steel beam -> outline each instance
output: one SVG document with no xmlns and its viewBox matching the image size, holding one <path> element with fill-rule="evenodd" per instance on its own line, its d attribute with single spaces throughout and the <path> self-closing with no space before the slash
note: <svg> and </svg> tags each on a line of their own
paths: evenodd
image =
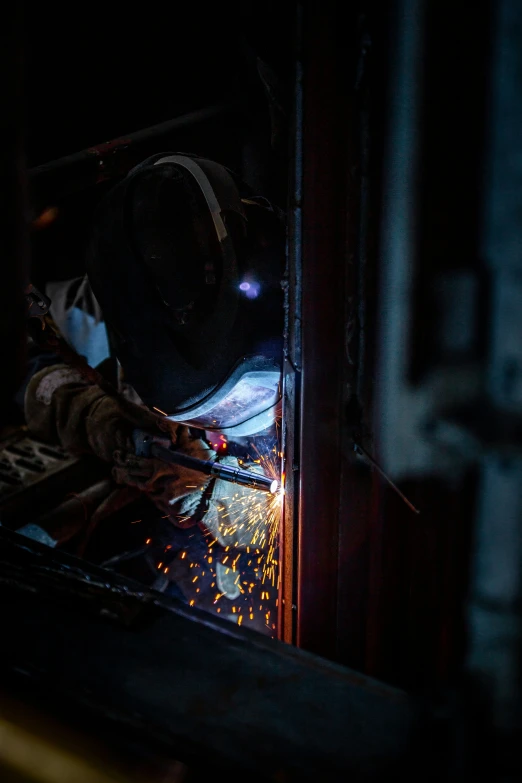
<svg viewBox="0 0 522 783">
<path fill-rule="evenodd" d="M 186 606 L 138 584 L 13 533 L 0 529 L 0 619 L 4 632 L 0 649 L 0 686 L 18 677 L 44 694 L 50 712 L 65 700 L 72 715 L 89 712 L 98 731 L 122 731 L 139 737 L 139 743 L 154 749 L 155 753 L 197 766 L 210 758 L 215 766 L 266 772 L 266 779 L 307 780 L 341 772 L 356 780 L 373 780 L 393 771 L 407 749 L 415 711 L 404 694 L 334 664 Z"/>
<path fill-rule="evenodd" d="M 123 176 L 144 157 L 158 149 L 158 141 L 166 140 L 173 134 L 215 119 L 233 110 L 234 106 L 230 104 L 218 104 L 195 111 L 86 149 L 79 152 L 32 168 L 29 172 L 33 203 L 43 206 L 93 185 Z"/>
</svg>

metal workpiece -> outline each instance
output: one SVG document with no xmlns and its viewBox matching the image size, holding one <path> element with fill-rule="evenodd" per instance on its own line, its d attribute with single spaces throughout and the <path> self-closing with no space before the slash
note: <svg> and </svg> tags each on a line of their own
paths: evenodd
<svg viewBox="0 0 522 783">
<path fill-rule="evenodd" d="M 18 630 L 3 637 L 0 685 L 24 682 L 32 700 L 41 697 L 48 711 L 56 715 L 64 704 L 69 715 L 83 715 L 86 728 L 109 739 L 118 734 L 158 759 L 174 757 L 198 768 L 211 758 L 213 770 L 233 767 L 236 774 L 245 770 L 265 778 L 289 781 L 326 779 L 339 772 L 356 781 L 382 780 L 394 775 L 409 746 L 415 726 L 415 709 L 403 693 L 354 672 L 171 599 L 126 578 L 0 529 L 0 587 L 2 625 Z"/>
</svg>

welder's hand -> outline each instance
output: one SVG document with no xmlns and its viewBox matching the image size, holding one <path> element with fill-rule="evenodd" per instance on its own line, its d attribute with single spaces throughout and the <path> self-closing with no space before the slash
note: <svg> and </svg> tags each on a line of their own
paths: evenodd
<svg viewBox="0 0 522 783">
<path fill-rule="evenodd" d="M 93 453 L 101 459 L 110 463 L 115 462 L 115 453 L 122 453 L 134 454 L 134 445 L 132 439 L 132 434 L 136 427 L 154 433 L 163 428 L 164 421 L 144 407 L 105 395 L 93 403 L 85 420 L 85 426 L 88 442 Z"/>
<path fill-rule="evenodd" d="M 158 432 L 169 425 L 165 419 L 154 414 L 145 407 L 106 394 L 100 387 L 87 383 L 76 369 L 63 365 L 56 365 L 36 373 L 28 385 L 25 397 L 25 414 L 28 427 L 34 435 L 46 441 L 59 443 L 72 454 L 93 454 L 107 463 L 114 462 L 114 451 L 133 453 L 132 432 L 137 427 L 153 432 Z"/>
<path fill-rule="evenodd" d="M 113 476 L 117 483 L 136 487 L 148 494 L 160 511 L 167 516 L 179 527 L 189 527 L 197 523 L 193 517 L 202 499 L 202 492 L 208 484 L 210 478 L 202 473 L 177 465 L 169 464 L 157 459 L 140 457 L 124 451 L 117 451 L 115 455 L 115 466 L 113 470 Z M 203 439 L 191 435 L 189 428 L 180 424 L 171 435 L 174 447 L 184 453 L 202 460 L 210 460 L 215 458 L 215 453 Z"/>
<path fill-rule="evenodd" d="M 203 519 L 203 524 L 222 546 L 243 549 L 249 546 L 262 551 L 268 549 L 269 538 L 270 534 L 269 523 L 270 504 L 273 497 L 264 492 L 218 479 L 215 483 L 212 493 L 208 509 Z M 234 467 L 240 467 L 235 457 L 227 456 L 219 458 L 219 462 Z M 262 467 L 255 465 L 250 468 L 253 472 L 263 473 Z"/>
</svg>

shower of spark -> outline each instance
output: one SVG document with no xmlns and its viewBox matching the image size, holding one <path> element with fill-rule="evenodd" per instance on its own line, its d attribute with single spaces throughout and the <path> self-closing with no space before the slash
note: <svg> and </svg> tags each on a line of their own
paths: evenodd
<svg viewBox="0 0 522 783">
<path fill-rule="evenodd" d="M 240 537 L 246 544 L 247 553 L 252 549 L 260 553 L 259 559 L 262 564 L 262 582 L 269 581 L 275 588 L 277 581 L 277 561 L 274 556 L 277 549 L 284 493 L 283 489 L 271 496 L 255 491 L 244 493 L 238 492 L 228 498 L 227 511 L 220 520 L 220 531 L 223 536 Z M 260 466 L 264 474 L 276 480 L 282 485 L 280 468 L 281 456 L 276 447 L 270 449 L 260 440 L 260 448 L 254 444 L 254 455 L 249 455 L 251 461 Z"/>
<path fill-rule="evenodd" d="M 284 495 L 284 478 L 281 474 L 281 453 L 263 437 L 259 437 L 247 459 L 239 462 L 242 467 L 260 471 L 279 482 L 281 489 L 274 495 L 253 490 L 232 489 L 218 509 L 219 521 L 220 545 L 209 530 L 207 534 L 207 549 L 202 561 L 192 563 L 184 550 L 179 557 L 189 563 L 193 575 L 190 581 L 193 592 L 189 599 L 189 606 L 209 606 L 202 594 L 210 588 L 215 613 L 220 613 L 225 604 L 224 616 L 240 625 L 262 623 L 275 637 L 279 581 L 278 545 Z M 223 604 L 223 598 L 227 598 L 227 593 L 219 590 L 218 563 L 224 568 L 239 594 L 236 599 L 230 599 Z M 158 570 L 167 568 L 165 561 L 170 545 L 166 545 L 164 556 L 157 565 Z"/>
<path fill-rule="evenodd" d="M 277 594 L 279 586 L 279 565 L 277 555 L 284 494 L 284 479 L 281 475 L 281 454 L 276 446 L 270 448 L 264 439 L 260 438 L 252 453 L 248 455 L 247 464 L 254 463 L 265 475 L 278 480 L 282 489 L 273 495 L 254 491 L 246 492 L 238 491 L 223 499 L 226 503 L 220 509 L 219 531 L 225 542 L 230 538 L 230 544 L 225 546 L 225 555 L 220 562 L 226 567 L 226 574 L 235 573 L 234 585 L 239 589 L 240 595 L 231 613 L 239 626 L 245 621 L 253 622 L 260 613 L 264 625 L 275 635 L 276 624 L 272 615 L 276 613 L 278 604 Z M 212 572 L 214 539 L 210 536 L 206 560 Z M 214 605 L 224 596 L 216 591 Z M 250 567 L 255 574 L 255 582 L 247 572 Z M 242 544 L 241 548 L 237 547 L 238 538 Z M 241 466 L 248 467 L 240 459 Z"/>
</svg>

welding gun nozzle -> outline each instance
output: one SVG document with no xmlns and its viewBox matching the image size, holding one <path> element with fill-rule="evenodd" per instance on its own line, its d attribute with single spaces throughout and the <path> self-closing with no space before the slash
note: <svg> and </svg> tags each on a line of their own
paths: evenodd
<svg viewBox="0 0 522 783">
<path fill-rule="evenodd" d="M 212 474 L 219 478 L 247 487 L 276 494 L 279 488 L 279 482 L 276 480 L 261 474 L 230 466 L 214 462 L 212 465 Z"/>
</svg>

